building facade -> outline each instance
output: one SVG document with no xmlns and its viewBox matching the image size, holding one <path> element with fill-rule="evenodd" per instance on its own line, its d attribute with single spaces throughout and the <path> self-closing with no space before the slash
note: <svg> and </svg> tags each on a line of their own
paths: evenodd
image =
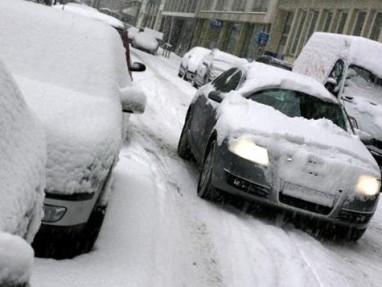
<svg viewBox="0 0 382 287">
<path fill-rule="evenodd" d="M 272 24 L 271 34 L 272 38 L 266 49 L 268 49 L 279 55 L 285 55 L 286 59 L 291 62 L 296 58 L 306 42 L 314 31 L 319 31 L 328 32 L 352 35 L 361 36 L 382 42 L 382 0 L 280 0 L 276 16 Z"/>
<path fill-rule="evenodd" d="M 258 44 L 258 35 L 262 32 L 269 33 L 271 26 L 272 19 L 276 13 L 278 0 L 193 0 L 189 1 L 185 0 L 167 0 L 162 13 L 163 18 L 161 28 L 167 37 L 167 41 L 175 47 L 175 52 L 182 54 L 190 48 L 194 46 L 202 46 L 210 48 L 217 48 L 242 57 L 250 58 L 254 58 L 263 51 L 263 47 Z"/>
</svg>

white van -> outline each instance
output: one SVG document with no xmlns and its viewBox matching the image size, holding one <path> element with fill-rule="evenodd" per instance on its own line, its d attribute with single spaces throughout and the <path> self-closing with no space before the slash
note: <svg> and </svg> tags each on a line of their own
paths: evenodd
<svg viewBox="0 0 382 287">
<path fill-rule="evenodd" d="M 366 145 L 377 161 L 380 167 L 382 166 L 382 63 L 381 59 L 382 49 L 382 43 L 370 40 L 360 37 L 326 33 L 314 33 L 304 48 L 294 64 L 293 71 L 310 76 L 318 80 L 326 86 L 333 94 L 339 98 L 351 120 L 353 126 L 358 132 L 362 140 Z"/>
</svg>

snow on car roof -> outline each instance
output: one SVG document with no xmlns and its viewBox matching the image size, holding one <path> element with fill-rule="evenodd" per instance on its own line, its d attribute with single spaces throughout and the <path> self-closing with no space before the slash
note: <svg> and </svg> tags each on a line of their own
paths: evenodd
<svg viewBox="0 0 382 287">
<path fill-rule="evenodd" d="M 266 87 L 276 87 L 298 91 L 334 103 L 338 103 L 338 100 L 320 83 L 312 78 L 296 73 L 261 63 L 254 62 L 244 67 L 247 71 L 247 76 L 245 81 L 240 89 L 240 92 L 245 95 Z"/>
<path fill-rule="evenodd" d="M 8 66 L 14 75 L 28 103 L 44 125 L 48 141 L 47 190 L 62 193 L 70 193 L 91 192 L 97 189 L 95 181 L 105 177 L 120 148 L 122 132 L 122 118 L 120 96 L 121 90 L 131 84 L 127 68 L 124 48 L 118 32 L 110 26 L 91 19 L 26 1 L 2 0 L 0 4 L 0 37 L 2 41 L 0 48 L 0 55 L 7 59 Z M 77 180 L 83 178 L 82 182 Z"/>
<path fill-rule="evenodd" d="M 83 4 L 72 3 L 69 3 L 64 5 L 59 4 L 52 7 L 54 7 L 58 9 L 61 9 L 65 11 L 77 14 L 97 20 L 105 23 L 115 28 L 123 29 L 125 27 L 123 22 L 116 18 L 106 14 L 100 12 L 96 9 L 87 5 Z"/>
<path fill-rule="evenodd" d="M 214 61 L 220 61 L 233 64 L 245 64 L 249 62 L 246 59 L 238 57 L 234 55 L 216 49 L 212 51 Z"/>
<path fill-rule="evenodd" d="M 301 72 L 304 74 L 314 74 L 314 77 L 322 81 L 326 79 L 335 62 L 339 59 L 344 59 L 350 64 L 354 64 L 364 68 L 374 73 L 379 77 L 382 77 L 382 66 L 380 63 L 380 56 L 382 52 L 382 43 L 361 37 L 329 33 L 316 32 L 311 37 L 303 49 L 300 55 L 296 60 L 294 70 Z M 315 64 L 317 61 L 318 65 Z"/>
</svg>

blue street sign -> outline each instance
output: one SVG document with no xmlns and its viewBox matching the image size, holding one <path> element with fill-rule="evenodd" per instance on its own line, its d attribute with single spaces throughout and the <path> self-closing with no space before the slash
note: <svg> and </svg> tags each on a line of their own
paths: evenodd
<svg viewBox="0 0 382 287">
<path fill-rule="evenodd" d="M 260 45 L 261 46 L 266 46 L 266 45 L 268 42 L 270 38 L 270 34 L 263 31 L 258 34 L 257 35 L 256 39 L 256 43 Z"/>
</svg>

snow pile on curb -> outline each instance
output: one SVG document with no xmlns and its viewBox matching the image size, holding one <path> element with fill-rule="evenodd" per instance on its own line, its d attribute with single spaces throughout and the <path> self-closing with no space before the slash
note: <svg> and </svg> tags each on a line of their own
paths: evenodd
<svg viewBox="0 0 382 287">
<path fill-rule="evenodd" d="M 34 253 L 32 247 L 28 244 L 20 237 L 1 232 L 0 233 L 0 286 L 9 286 L 20 285 L 28 283 L 31 275 L 31 271 L 33 264 Z"/>
</svg>

